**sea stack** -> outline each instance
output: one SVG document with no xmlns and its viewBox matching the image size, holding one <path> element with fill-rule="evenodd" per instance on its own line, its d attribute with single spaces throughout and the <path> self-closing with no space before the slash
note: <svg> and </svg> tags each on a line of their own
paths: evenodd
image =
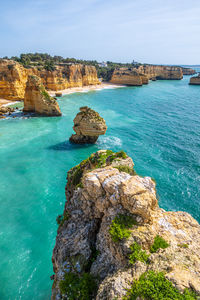
<svg viewBox="0 0 200 300">
<path fill-rule="evenodd" d="M 99 136 L 100 135 L 104 135 L 107 129 L 107 127 L 104 119 L 97 112 L 86 106 L 80 108 L 80 111 L 76 116 L 74 120 L 74 124 L 73 128 L 76 133 L 77 134 L 73 134 L 70 138 L 70 142 L 78 144 L 86 144 L 84 143 L 92 144 L 96 142 Z"/>
<path fill-rule="evenodd" d="M 25 91 L 24 104 L 24 112 L 34 112 L 42 115 L 49 116 L 61 116 L 61 112 L 58 104 L 56 100 L 52 97 L 49 94 L 46 90 L 39 77 L 34 75 L 29 75 L 28 78 Z"/>
<path fill-rule="evenodd" d="M 190 79 L 190 83 L 188 84 L 193 85 L 200 85 L 200 74 L 199 72 L 198 76 L 191 77 Z"/>
</svg>

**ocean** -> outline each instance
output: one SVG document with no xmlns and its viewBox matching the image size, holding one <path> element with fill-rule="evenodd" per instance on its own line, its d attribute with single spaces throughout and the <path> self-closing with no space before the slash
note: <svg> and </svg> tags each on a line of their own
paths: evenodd
<svg viewBox="0 0 200 300">
<path fill-rule="evenodd" d="M 142 176 L 150 176 L 154 178 L 157 184 L 157 193 L 160 206 L 167 210 L 179 210 L 186 211 L 200 222 L 200 207 L 199 203 L 200 183 L 200 86 L 188 86 L 189 76 L 185 76 L 182 81 L 157 81 L 141 87 L 126 87 L 66 95 L 59 99 L 59 104 L 64 116 L 52 118 L 38 117 L 26 119 L 19 118 L 4 120 L 0 120 L 0 267 L 0 299 L 50 299 L 52 282 L 49 277 L 53 274 L 51 259 L 57 231 L 56 217 L 63 212 L 65 200 L 65 188 L 67 171 L 94 152 L 101 149 L 110 149 L 114 151 L 124 150 L 133 158 L 136 172 Z M 95 145 L 71 145 L 68 140 L 73 132 L 73 120 L 81 107 L 86 105 L 99 112 L 106 121 L 108 128 L 105 136 L 101 136 Z"/>
</svg>

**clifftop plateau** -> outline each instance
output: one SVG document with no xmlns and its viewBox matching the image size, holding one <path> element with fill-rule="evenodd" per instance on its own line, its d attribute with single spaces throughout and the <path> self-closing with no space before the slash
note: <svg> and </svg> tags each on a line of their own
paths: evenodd
<svg viewBox="0 0 200 300">
<path fill-rule="evenodd" d="M 197 299 L 200 294 L 200 225 L 187 212 L 167 212 L 159 207 L 156 195 L 155 182 L 149 177 L 141 177 L 136 174 L 133 168 L 134 164 L 131 158 L 122 151 L 115 153 L 109 150 L 102 150 L 95 153 L 67 172 L 66 201 L 63 215 L 58 216 L 57 221 L 59 225 L 52 259 L 55 275 L 53 275 L 52 299 L 94 299 L 98 300 L 129 299 Z"/>
</svg>

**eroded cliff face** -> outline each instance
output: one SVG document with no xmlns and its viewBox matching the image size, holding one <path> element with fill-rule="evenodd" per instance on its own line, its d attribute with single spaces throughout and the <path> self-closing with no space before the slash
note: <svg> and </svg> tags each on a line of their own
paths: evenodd
<svg viewBox="0 0 200 300">
<path fill-rule="evenodd" d="M 42 115 L 49 116 L 60 116 L 61 112 L 58 104 L 56 100 L 50 96 L 43 85 L 41 80 L 38 76 L 34 75 L 29 75 L 28 78 L 26 85 L 24 100 L 24 112 L 34 112 Z"/>
<path fill-rule="evenodd" d="M 23 68 L 23 66 L 16 62 L 15 61 L 0 59 L 0 98 L 2 98 L 10 100 L 23 100 L 24 96 L 27 78 L 30 71 L 27 69 Z"/>
<path fill-rule="evenodd" d="M 25 69 L 22 65 L 14 61 L 1 59 L 0 62 L 0 97 L 5 99 L 12 100 L 22 100 L 24 99 L 26 83 L 29 75 L 35 75 L 40 77 L 46 89 L 56 91 L 65 89 L 73 87 L 81 87 L 87 85 L 93 85 L 100 84 L 99 80 L 98 80 L 96 68 L 93 66 L 76 64 L 57 66 L 55 71 L 39 70 L 36 68 Z"/>
<path fill-rule="evenodd" d="M 47 89 L 56 91 L 74 87 L 80 87 L 89 85 L 93 85 L 100 84 L 99 80 L 98 80 L 96 68 L 94 66 L 82 65 L 78 64 L 74 65 L 73 64 L 71 65 L 57 66 L 55 71 L 49 71 L 43 70 L 38 73 L 38 74 L 42 79 L 43 83 Z"/>
<path fill-rule="evenodd" d="M 55 275 L 52 290 L 52 299 L 94 299 L 102 300 L 125 299 L 135 299 L 127 296 L 127 289 L 130 289 L 134 281 L 140 282 L 140 276 L 162 276 L 169 286 L 181 295 L 178 299 L 188 299 L 181 296 L 189 291 L 185 288 L 192 289 L 196 294 L 200 293 L 200 225 L 188 214 L 184 212 L 167 212 L 159 207 L 156 195 L 155 184 L 150 177 L 140 177 L 133 172 L 133 160 L 123 152 L 114 153 L 108 150 L 104 150 L 91 155 L 91 157 L 69 171 L 67 179 L 66 194 L 67 199 L 63 215 L 58 218 L 59 227 L 52 259 Z M 163 242 L 156 248 L 156 239 Z M 165 294 L 165 289 L 160 284 L 161 292 Z M 165 299 L 176 299 L 166 294 Z M 140 299 L 146 299 L 143 294 L 139 294 Z"/>
<path fill-rule="evenodd" d="M 143 84 L 147 84 L 149 80 L 163 79 L 168 80 L 179 80 L 183 78 L 183 74 L 182 69 L 181 67 L 168 66 L 146 65 L 141 65 L 141 66 L 130 68 L 121 68 L 114 70 L 113 74 L 111 78 L 111 82 L 117 84 L 123 84 L 128 85 L 139 86 Z"/>
</svg>

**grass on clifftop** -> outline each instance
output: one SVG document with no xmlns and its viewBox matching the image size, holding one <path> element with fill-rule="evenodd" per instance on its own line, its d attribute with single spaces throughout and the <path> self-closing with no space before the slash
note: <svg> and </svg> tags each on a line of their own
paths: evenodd
<svg viewBox="0 0 200 300">
<path fill-rule="evenodd" d="M 72 272 L 65 273 L 64 280 L 60 281 L 59 287 L 62 295 L 66 295 L 68 300 L 89 300 L 94 298 L 94 293 L 95 295 L 97 285 L 96 284 L 95 280 L 92 276 L 92 275 L 88 273 L 84 273 L 81 275 L 76 274 Z"/>
<path fill-rule="evenodd" d="M 137 225 L 137 222 L 132 216 L 119 214 L 119 215 L 114 218 L 110 226 L 109 232 L 113 241 L 116 242 L 118 242 L 123 239 L 127 239 L 130 237 L 131 233 L 129 229 L 130 228 L 134 225 Z"/>
<path fill-rule="evenodd" d="M 104 166 L 109 165 L 115 160 L 125 159 L 128 157 L 126 153 L 122 150 L 116 153 L 111 150 L 107 150 L 104 152 L 99 152 L 92 154 L 88 159 L 84 160 L 78 165 L 69 170 L 68 175 L 68 179 L 74 186 L 78 187 L 82 187 L 81 182 L 84 170 L 90 170 L 103 167 Z M 120 165 L 116 168 L 120 171 L 126 172 L 132 175 L 136 175 L 135 174 L 134 170 L 127 166 L 120 166 Z"/>
<path fill-rule="evenodd" d="M 163 238 L 158 235 L 154 238 L 154 242 L 150 248 L 150 252 L 153 253 L 157 252 L 157 250 L 161 248 L 164 249 L 170 246 Z"/>
<path fill-rule="evenodd" d="M 123 300 L 135 300 L 139 297 L 141 298 L 139 299 L 160 300 L 192 300 L 197 299 L 197 297 L 195 293 L 187 289 L 186 288 L 183 294 L 180 293 L 178 289 L 175 288 L 169 280 L 167 280 L 162 272 L 157 273 L 153 271 L 149 271 L 145 273 L 144 273 L 140 276 L 139 280 L 134 280 L 134 281 L 131 288 L 127 293 L 125 297 L 123 297 Z"/>
</svg>

